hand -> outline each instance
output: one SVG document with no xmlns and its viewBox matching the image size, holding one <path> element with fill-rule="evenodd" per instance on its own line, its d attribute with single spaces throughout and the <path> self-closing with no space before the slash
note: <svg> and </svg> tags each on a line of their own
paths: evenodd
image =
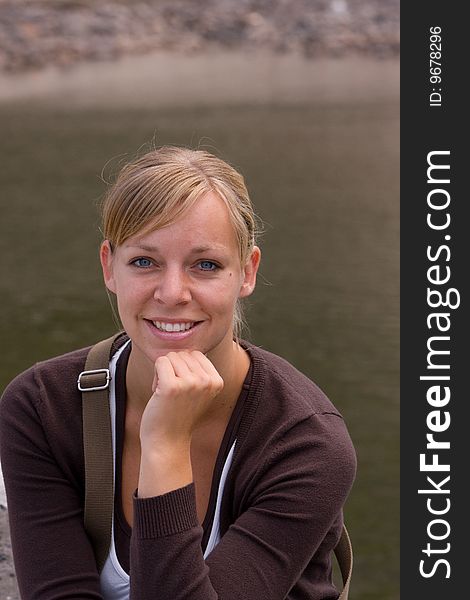
<svg viewBox="0 0 470 600">
<path fill-rule="evenodd" d="M 140 437 L 143 451 L 167 447 L 182 447 L 189 445 L 193 431 L 210 410 L 213 400 L 223 388 L 224 382 L 209 359 L 200 351 L 171 352 L 155 361 L 155 374 L 153 384 L 153 393 L 143 413 L 140 430 Z"/>
<path fill-rule="evenodd" d="M 153 393 L 143 413 L 140 429 L 141 451 L 142 449 L 138 488 L 138 496 L 142 498 L 160 495 L 188 484 L 193 480 L 190 450 L 192 434 L 205 415 L 210 411 L 214 399 L 223 388 L 224 382 L 213 365 L 205 355 L 198 351 L 171 352 L 155 361 L 155 374 L 153 384 Z"/>
</svg>

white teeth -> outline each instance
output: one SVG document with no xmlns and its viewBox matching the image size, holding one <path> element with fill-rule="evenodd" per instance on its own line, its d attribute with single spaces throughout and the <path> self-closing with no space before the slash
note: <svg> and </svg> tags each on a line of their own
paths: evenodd
<svg viewBox="0 0 470 600">
<path fill-rule="evenodd" d="M 153 321 L 153 325 L 160 330 L 168 332 L 178 332 L 187 330 L 191 328 L 194 324 L 194 322 L 178 323 L 168 323 L 156 321 Z"/>
</svg>

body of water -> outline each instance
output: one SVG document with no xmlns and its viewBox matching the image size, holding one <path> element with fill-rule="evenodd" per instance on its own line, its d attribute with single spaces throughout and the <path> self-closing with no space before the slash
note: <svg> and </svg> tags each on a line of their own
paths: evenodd
<svg viewBox="0 0 470 600">
<path fill-rule="evenodd" d="M 101 279 L 97 252 L 100 238 L 97 206 L 106 178 L 145 143 L 197 145 L 217 153 L 243 171 L 256 208 L 266 225 L 261 242 L 263 260 L 257 289 L 247 307 L 251 341 L 287 358 L 321 386 L 344 415 L 357 450 L 359 474 L 344 513 L 355 547 L 355 569 L 350 600 L 390 600 L 399 598 L 399 482 L 398 319 L 399 278 L 398 63 L 351 60 L 312 62 L 296 57 L 227 55 L 199 57 L 161 56 L 81 67 L 65 74 L 54 70 L 24 77 L 0 77 L 1 299 L 0 326 L 4 352 L 0 367 L 0 384 L 3 388 L 15 374 L 37 361 L 93 342 L 114 332 L 115 326 Z"/>
</svg>

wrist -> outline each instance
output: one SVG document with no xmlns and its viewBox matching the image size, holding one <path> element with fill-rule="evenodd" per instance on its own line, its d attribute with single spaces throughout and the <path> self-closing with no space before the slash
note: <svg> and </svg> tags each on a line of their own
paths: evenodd
<svg viewBox="0 0 470 600">
<path fill-rule="evenodd" d="M 154 434 L 150 436 L 141 435 L 140 438 L 142 458 L 145 454 L 145 456 L 153 460 L 173 460 L 178 457 L 190 452 L 191 442 L 191 438 L 187 436 L 170 436 L 163 434 Z"/>
<path fill-rule="evenodd" d="M 190 448 L 190 442 L 181 443 L 163 444 L 164 443 L 153 444 L 149 447 L 142 447 L 138 489 L 138 498 L 144 498 L 161 495 L 188 485 L 193 482 Z"/>
</svg>

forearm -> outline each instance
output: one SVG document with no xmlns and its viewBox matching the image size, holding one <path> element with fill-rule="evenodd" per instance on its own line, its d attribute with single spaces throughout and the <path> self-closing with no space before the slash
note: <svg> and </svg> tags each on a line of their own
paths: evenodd
<svg viewBox="0 0 470 600">
<path fill-rule="evenodd" d="M 153 600 L 157 597 L 162 600 L 216 600 L 218 596 L 211 584 L 208 576 L 209 570 L 204 561 L 201 546 L 203 532 L 197 518 L 194 483 L 165 494 L 145 499 L 134 498 L 134 522 L 131 541 L 131 583 L 130 596 L 131 600 Z"/>
</svg>

